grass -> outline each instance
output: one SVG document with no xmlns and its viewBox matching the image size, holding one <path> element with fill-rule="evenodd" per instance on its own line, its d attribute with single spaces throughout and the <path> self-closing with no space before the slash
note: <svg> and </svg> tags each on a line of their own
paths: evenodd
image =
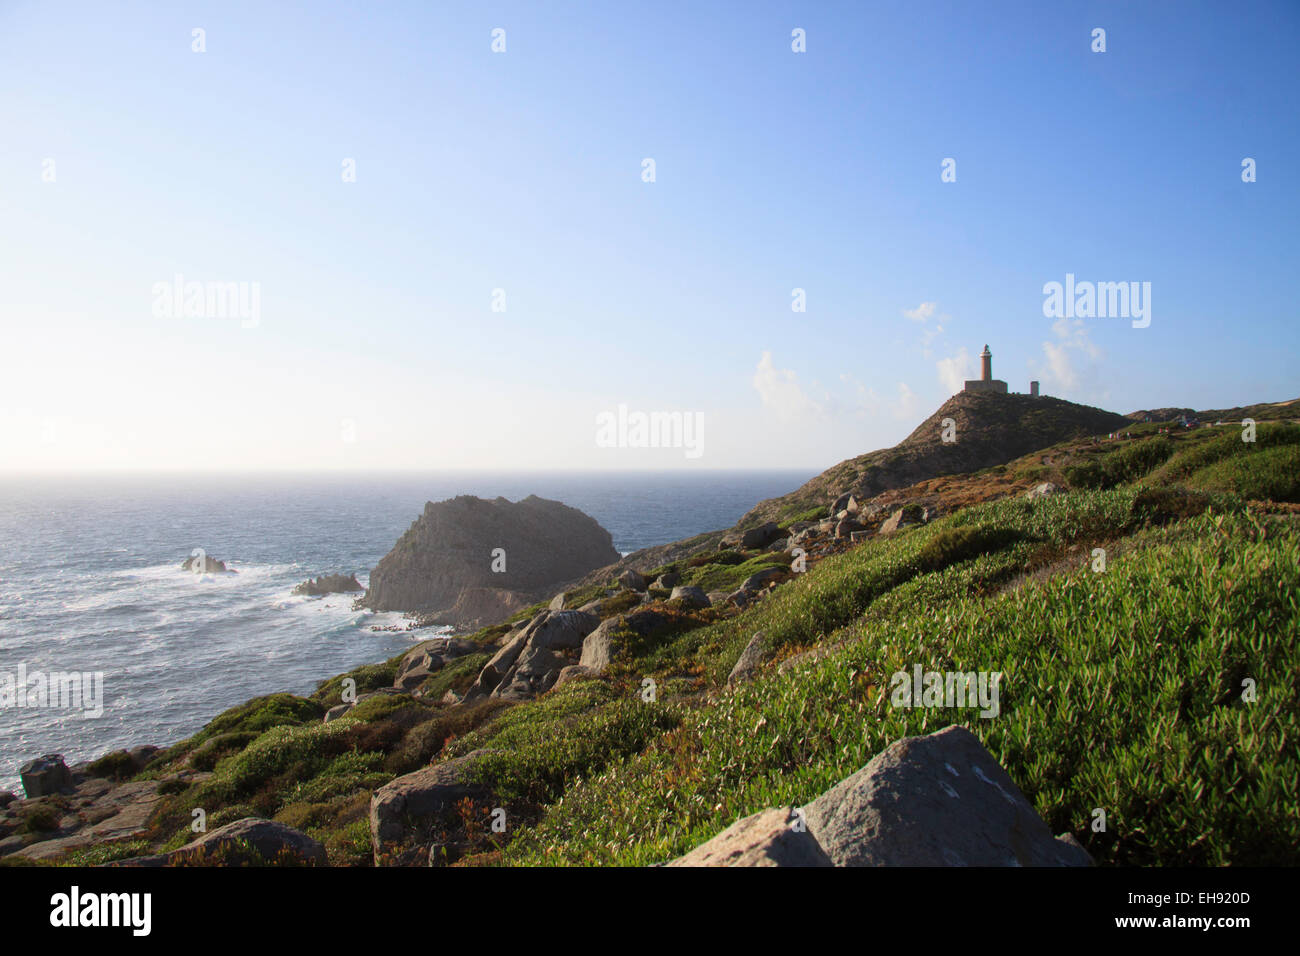
<svg viewBox="0 0 1300 956">
<path fill-rule="evenodd" d="M 624 637 L 615 663 L 601 678 L 574 680 L 532 702 L 440 706 L 445 690 L 464 690 L 487 659 L 488 650 L 454 661 L 424 682 L 424 698 L 379 694 L 327 725 L 320 719 L 351 676 L 360 692 L 390 686 L 404 654 L 323 683 L 309 699 L 276 694 L 233 708 L 153 761 L 144 776 L 171 773 L 187 764 L 212 776 L 163 796 L 147 843 L 171 849 L 189 840 L 192 809 L 207 809 L 209 829 L 250 814 L 276 818 L 322 841 L 335 864 L 370 865 L 369 794 L 396 776 L 439 760 L 487 750 L 474 769 L 512 820 L 508 837 L 472 851 L 465 864 L 653 864 L 683 853 L 746 814 L 785 803 L 804 804 L 901 737 L 964 722 L 981 738 L 1056 832 L 1072 832 L 1102 864 L 1229 865 L 1300 862 L 1300 698 L 1293 677 L 1300 665 L 1300 515 L 1258 515 L 1245 500 L 1296 501 L 1300 427 L 1264 423 L 1254 444 L 1241 443 L 1239 428 L 1161 435 L 1154 429 L 1118 448 L 1073 445 L 1060 456 L 1091 487 L 1031 501 L 1014 493 L 828 556 L 742 612 L 660 606 L 653 631 Z M 986 721 L 967 711 L 894 709 L 889 700 L 890 674 L 919 664 L 926 670 L 1001 671 L 1000 714 Z M 781 555 L 713 548 L 654 570 L 708 590 L 731 590 L 757 570 L 786 565 Z M 740 651 L 759 630 L 773 663 L 818 648 L 783 674 L 768 665 L 752 683 L 723 690 Z M 127 850 L 106 845 L 78 858 L 106 861 Z M 100 769 L 106 776 L 127 773 L 121 758 L 110 754 Z M 1107 550 L 1107 571 L 1091 571 L 1092 549 Z M 1099 807 L 1109 818 L 1104 834 L 1088 826 Z M 1056 466 L 1026 460 L 1023 466 L 1050 477 Z M 485 641 L 509 630 L 509 621 L 474 636 Z M 603 586 L 572 593 L 574 601 L 608 593 Z M 646 678 L 658 686 L 653 702 L 639 694 Z"/>
<path fill-rule="evenodd" d="M 980 736 L 1055 830 L 1074 832 L 1100 862 L 1147 865 L 1295 864 L 1300 828 L 1295 740 L 1300 727 L 1293 674 L 1300 661 L 1295 640 L 1300 621 L 1300 538 L 1293 523 L 1216 515 L 1197 518 L 1194 537 L 1155 527 L 1140 533 L 1144 545 L 1100 575 L 1083 568 L 1037 585 L 980 599 L 961 590 L 961 566 L 945 568 L 947 602 L 914 606 L 885 629 L 874 622 L 850 625 L 829 636 L 843 648 L 814 666 L 781 677 L 772 673 L 709 706 L 685 710 L 681 725 L 646 749 L 565 792 L 564 799 L 504 849 L 503 863 L 651 863 L 681 854 L 741 816 L 769 806 L 806 802 L 900 737 L 962 721 Z M 936 670 L 1003 671 L 1001 716 L 988 722 L 960 712 L 893 709 L 888 700 L 888 675 L 917 663 Z M 1088 825 L 1095 807 L 1108 810 L 1108 832 L 1094 835 Z M 1257 681 L 1256 702 L 1241 700 L 1241 680 Z"/>
</svg>

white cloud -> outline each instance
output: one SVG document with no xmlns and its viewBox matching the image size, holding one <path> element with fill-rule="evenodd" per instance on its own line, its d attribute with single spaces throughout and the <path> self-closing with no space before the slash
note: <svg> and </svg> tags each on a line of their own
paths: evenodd
<svg viewBox="0 0 1300 956">
<path fill-rule="evenodd" d="M 904 382 L 898 382 L 898 398 L 889 404 L 894 418 L 905 421 L 913 421 L 918 417 L 919 409 L 919 398 Z"/>
<path fill-rule="evenodd" d="M 1073 390 L 1094 377 L 1095 362 L 1102 357 L 1102 350 L 1091 341 L 1083 321 L 1061 318 L 1051 326 L 1057 340 L 1043 342 L 1043 350 L 1047 364 L 1041 376 L 1044 380 L 1044 387 Z"/>
<path fill-rule="evenodd" d="M 937 307 L 937 303 L 932 301 L 921 302 L 915 309 L 907 309 L 903 310 L 903 315 L 911 320 L 923 323 L 931 316 L 933 315 Z"/>
<path fill-rule="evenodd" d="M 819 414 L 822 408 L 800 385 L 796 374 L 793 370 L 775 368 L 771 351 L 764 351 L 761 355 L 753 379 L 753 385 L 758 392 L 764 406 L 774 411 L 781 420 L 791 421 Z"/>
<path fill-rule="evenodd" d="M 963 389 L 966 380 L 974 377 L 973 363 L 964 345 L 955 355 L 939 360 L 936 364 L 939 379 L 950 394 L 954 394 Z"/>
</svg>

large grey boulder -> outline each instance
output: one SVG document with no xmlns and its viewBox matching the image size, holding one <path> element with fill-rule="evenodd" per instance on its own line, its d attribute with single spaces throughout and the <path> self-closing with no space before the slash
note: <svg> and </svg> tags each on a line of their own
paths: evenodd
<svg viewBox="0 0 1300 956">
<path fill-rule="evenodd" d="M 71 787 L 73 783 L 71 774 L 61 754 L 47 754 L 29 761 L 20 768 L 20 777 L 26 796 L 32 798 L 57 793 L 64 789 Z"/>
<path fill-rule="evenodd" d="M 426 846 L 435 840 L 441 827 L 449 822 L 448 817 L 461 800 L 481 801 L 489 794 L 488 788 L 473 777 L 474 766 L 491 751 L 477 750 L 465 756 L 444 761 L 400 777 L 383 786 L 373 794 L 370 806 L 372 848 L 377 866 L 387 861 L 406 862 L 415 847 Z"/>
<path fill-rule="evenodd" d="M 680 600 L 684 608 L 706 608 L 710 606 L 709 598 L 700 587 L 687 585 L 689 586 L 678 586 L 673 589 L 670 596 L 670 600 Z"/>
<path fill-rule="evenodd" d="M 597 674 L 607 669 L 619 650 L 620 644 L 616 632 L 624 622 L 625 615 L 618 615 L 606 619 L 590 634 L 584 640 L 579 665 Z"/>
<path fill-rule="evenodd" d="M 465 700 L 469 702 L 486 696 L 494 691 L 518 659 L 527 643 L 527 634 L 521 629 L 508 635 L 505 645 L 484 665 L 475 681 L 466 691 Z"/>
<path fill-rule="evenodd" d="M 491 696 L 516 701 L 526 700 L 546 692 L 554 685 L 560 672 L 569 662 L 564 656 L 548 648 L 529 645 L 521 653 L 516 663 L 502 680 Z"/>
<path fill-rule="evenodd" d="M 521 633 L 529 647 L 541 649 L 575 649 L 582 646 L 583 639 L 599 625 L 601 619 L 592 613 L 575 610 L 548 610 L 535 617 Z"/>
<path fill-rule="evenodd" d="M 139 867 L 256 863 L 323 866 L 328 865 L 327 853 L 323 844 L 299 831 L 279 822 L 255 817 L 248 817 L 227 824 L 175 850 L 165 853 L 123 860 L 109 865 Z M 250 859 L 248 853 L 250 846 L 257 856 Z"/>
<path fill-rule="evenodd" d="M 1078 845 L 1057 839 L 998 762 L 966 727 L 952 726 L 931 735 L 905 738 L 889 746 L 858 772 L 836 784 L 804 808 L 808 828 L 836 866 L 1087 866 L 1092 861 Z"/>
<path fill-rule="evenodd" d="M 681 857 L 669 863 L 669 867 L 832 866 L 832 862 L 809 830 L 800 824 L 791 807 L 765 810 L 741 819 L 713 838 Z"/>
<path fill-rule="evenodd" d="M 584 639 L 579 665 L 586 668 L 593 674 L 599 674 L 607 668 L 617 655 L 626 637 L 649 634 L 669 618 L 664 612 L 655 608 L 646 608 L 607 618 Z"/>
<path fill-rule="evenodd" d="M 742 547 L 746 549 L 762 548 L 780 536 L 779 526 L 774 522 L 767 522 L 742 533 L 740 541 Z"/>
</svg>

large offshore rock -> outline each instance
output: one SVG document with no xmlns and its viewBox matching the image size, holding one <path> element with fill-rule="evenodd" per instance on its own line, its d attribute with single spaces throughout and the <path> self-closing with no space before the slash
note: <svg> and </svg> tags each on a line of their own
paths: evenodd
<svg viewBox="0 0 1300 956">
<path fill-rule="evenodd" d="M 372 572 L 363 603 L 374 610 L 421 612 L 430 620 L 469 626 L 529 599 L 553 594 L 559 585 L 621 559 L 608 532 L 590 517 L 561 503 L 532 496 L 516 502 L 462 496 L 426 505 L 424 512 Z"/>
</svg>

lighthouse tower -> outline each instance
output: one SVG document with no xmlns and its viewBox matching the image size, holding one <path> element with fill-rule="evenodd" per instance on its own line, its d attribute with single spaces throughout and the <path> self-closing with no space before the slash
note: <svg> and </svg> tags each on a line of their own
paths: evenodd
<svg viewBox="0 0 1300 956">
<path fill-rule="evenodd" d="M 968 392 L 991 392 L 1006 394 L 1008 390 L 1006 381 L 992 379 L 992 354 L 987 344 L 980 354 L 981 364 L 981 378 L 977 380 L 965 380 L 964 390 Z"/>
</svg>

